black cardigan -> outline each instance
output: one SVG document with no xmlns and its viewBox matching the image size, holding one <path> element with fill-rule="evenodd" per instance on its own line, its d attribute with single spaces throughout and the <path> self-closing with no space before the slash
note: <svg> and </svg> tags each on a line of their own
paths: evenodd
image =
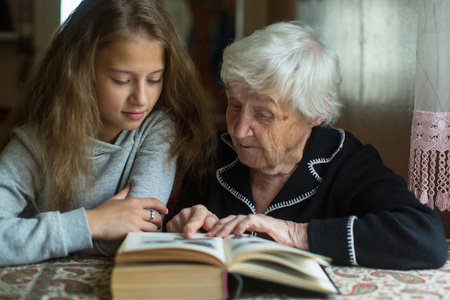
<svg viewBox="0 0 450 300">
<path fill-rule="evenodd" d="M 408 191 L 404 180 L 383 164 L 376 150 L 370 145 L 363 145 L 351 134 L 340 129 L 315 127 L 306 146 L 303 157 L 296 170 L 265 212 L 268 216 L 308 224 L 308 239 L 311 252 L 321 254 L 332 258 L 335 264 L 344 265 L 358 265 L 377 268 L 410 269 L 437 268 L 444 265 L 448 255 L 445 236 L 440 220 L 435 212 L 418 201 L 412 193 Z M 248 167 L 240 163 L 228 132 L 220 132 L 219 137 L 218 159 L 215 172 L 200 184 L 196 176 L 188 172 L 183 181 L 179 199 L 175 206 L 174 215 L 183 208 L 202 203 L 220 218 L 233 214 L 255 214 Z"/>
</svg>

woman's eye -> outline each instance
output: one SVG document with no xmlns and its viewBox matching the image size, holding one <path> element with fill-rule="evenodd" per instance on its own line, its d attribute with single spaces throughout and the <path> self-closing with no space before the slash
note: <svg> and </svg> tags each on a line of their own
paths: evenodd
<svg viewBox="0 0 450 300">
<path fill-rule="evenodd" d="M 234 102 L 228 102 L 228 104 L 230 107 L 238 109 L 241 108 L 241 104 Z"/>
<path fill-rule="evenodd" d="M 272 116 L 270 114 L 264 113 L 257 113 L 257 117 L 261 120 L 264 121 L 268 121 L 270 120 Z"/>
<path fill-rule="evenodd" d="M 239 113 L 241 109 L 241 105 L 231 104 L 229 104 L 230 109 L 233 111 L 238 113 L 238 111 Z"/>
</svg>

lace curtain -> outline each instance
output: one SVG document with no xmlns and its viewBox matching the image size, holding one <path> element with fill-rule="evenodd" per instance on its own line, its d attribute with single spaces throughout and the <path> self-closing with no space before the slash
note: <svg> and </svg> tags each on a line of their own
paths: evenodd
<svg viewBox="0 0 450 300">
<path fill-rule="evenodd" d="M 409 169 L 409 188 L 422 203 L 432 208 L 437 207 L 442 211 L 450 211 L 450 0 L 419 0 L 418 11 L 418 29 L 416 58 L 415 99 L 412 124 Z"/>
</svg>

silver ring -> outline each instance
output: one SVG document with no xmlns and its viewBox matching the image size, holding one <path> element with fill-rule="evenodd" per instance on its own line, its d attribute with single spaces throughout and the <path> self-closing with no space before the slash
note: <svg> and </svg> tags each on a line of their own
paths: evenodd
<svg viewBox="0 0 450 300">
<path fill-rule="evenodd" d="M 149 221 L 150 222 L 154 219 L 155 215 L 155 212 L 152 210 L 150 210 L 150 214 Z"/>
</svg>

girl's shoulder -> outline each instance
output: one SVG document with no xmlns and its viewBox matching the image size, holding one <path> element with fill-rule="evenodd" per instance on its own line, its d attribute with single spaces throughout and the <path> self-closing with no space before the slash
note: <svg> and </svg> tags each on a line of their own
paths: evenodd
<svg viewBox="0 0 450 300">
<path fill-rule="evenodd" d="M 153 144 L 154 143 L 162 142 L 164 140 L 169 140 L 174 137 L 175 133 L 175 127 L 173 122 L 170 116 L 166 113 L 162 111 L 158 110 L 156 111 L 152 111 L 145 119 L 139 127 L 133 130 L 129 131 L 122 131 L 116 140 L 114 146 L 120 146 L 124 147 L 128 145 L 139 144 L 144 143 L 147 139 L 150 143 L 149 138 Z"/>
<path fill-rule="evenodd" d="M 24 144 L 33 148 L 37 148 L 36 147 L 40 148 L 42 144 L 40 141 L 39 136 L 40 136 L 38 130 L 35 126 L 29 125 L 24 125 L 14 128 L 12 131 L 12 138 L 10 139 L 14 139 L 14 138 L 18 139 Z"/>
<path fill-rule="evenodd" d="M 21 157 L 25 160 L 25 157 L 33 157 L 34 161 L 35 159 L 41 160 L 45 158 L 44 152 L 44 148 L 42 142 L 40 142 L 39 134 L 37 128 L 29 125 L 25 125 L 18 127 L 14 128 L 11 133 L 11 139 L 4 149 L 3 148 L 2 156 L 13 157 Z"/>
<path fill-rule="evenodd" d="M 160 130 L 169 132 L 173 131 L 174 127 L 174 122 L 168 114 L 160 110 L 155 110 L 157 111 L 152 111 L 146 118 L 137 130 L 141 132 L 147 132 L 153 130 Z"/>
</svg>

